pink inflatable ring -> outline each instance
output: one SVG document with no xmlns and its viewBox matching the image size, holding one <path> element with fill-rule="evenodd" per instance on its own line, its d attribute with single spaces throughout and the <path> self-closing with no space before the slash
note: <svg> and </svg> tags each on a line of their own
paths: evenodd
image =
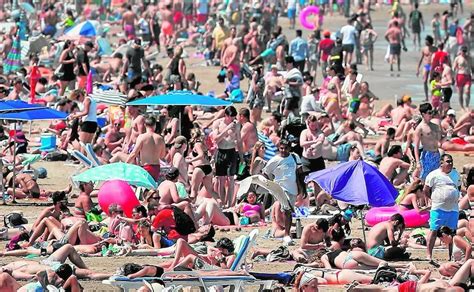
<svg viewBox="0 0 474 292">
<path fill-rule="evenodd" d="M 312 5 L 310 5 L 303 9 L 300 13 L 299 18 L 301 26 L 306 29 L 313 31 L 317 28 L 314 21 L 309 21 L 308 18 L 310 15 L 314 15 L 319 18 L 318 19 L 319 25 L 322 25 L 323 19 L 321 14 L 320 16 L 320 12 L 319 7 Z"/>
<path fill-rule="evenodd" d="M 420 213 L 415 210 L 409 210 L 403 209 L 398 206 L 394 206 L 390 207 L 384 207 L 372 208 L 366 213 L 365 217 L 366 225 L 373 226 L 381 222 L 389 221 L 391 216 L 398 213 L 402 215 L 405 221 L 406 227 L 410 228 L 424 226 L 428 222 L 430 215 L 429 211 L 425 211 Z"/>
</svg>

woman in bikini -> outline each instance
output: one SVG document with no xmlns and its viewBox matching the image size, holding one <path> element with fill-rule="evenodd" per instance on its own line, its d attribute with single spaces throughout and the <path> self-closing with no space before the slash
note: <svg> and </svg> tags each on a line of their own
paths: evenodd
<svg viewBox="0 0 474 292">
<path fill-rule="evenodd" d="M 203 134 L 200 129 L 193 129 L 191 132 L 191 136 L 190 145 L 192 150 L 190 154 L 186 159 L 186 162 L 190 164 L 194 167 L 191 178 L 191 193 L 190 197 L 194 200 L 196 199 L 201 188 L 203 185 L 207 192 L 203 196 L 207 198 L 219 198 L 219 195 L 214 191 L 212 183 L 213 174 L 213 170 L 210 164 L 210 160 L 208 154 L 208 150 L 204 141 Z"/>
<path fill-rule="evenodd" d="M 257 195 L 253 192 L 249 192 L 246 197 L 244 201 L 239 207 L 239 214 L 243 217 L 245 217 L 249 219 L 249 223 L 257 223 L 265 220 L 265 210 L 263 206 L 259 203 L 257 203 Z"/>
<path fill-rule="evenodd" d="M 365 252 L 366 248 L 364 242 L 358 238 L 353 238 L 350 243 L 350 247 L 349 251 L 338 250 L 332 251 L 326 254 L 321 257 L 321 261 L 324 265 L 325 268 L 332 269 L 370 269 L 377 268 L 380 264 L 385 263 L 384 261 L 375 257 L 371 256 Z M 398 264 L 390 263 L 390 266 L 403 268 L 407 266 L 404 264 Z"/>
<path fill-rule="evenodd" d="M 424 201 L 425 201 L 425 197 L 423 191 L 424 186 L 419 179 L 417 179 L 412 183 L 405 189 L 404 193 L 399 201 L 399 204 L 402 209 L 409 210 L 415 209 L 418 213 L 424 211 L 420 205 Z M 422 205 L 426 205 L 426 201 L 425 203 Z"/>
<path fill-rule="evenodd" d="M 342 115 L 340 107 L 341 93 L 341 83 L 339 78 L 336 73 L 336 68 L 332 65 L 328 70 L 329 81 L 327 85 L 327 91 L 323 103 L 325 109 L 328 114 L 332 117 L 334 117 L 338 120 L 342 120 Z"/>
</svg>

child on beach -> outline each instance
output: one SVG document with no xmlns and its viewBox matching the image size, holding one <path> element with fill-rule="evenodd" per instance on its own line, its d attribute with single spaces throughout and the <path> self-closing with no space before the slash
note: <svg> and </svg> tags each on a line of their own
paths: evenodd
<svg viewBox="0 0 474 292">
<path fill-rule="evenodd" d="M 441 104 L 442 93 L 441 90 L 441 74 L 438 72 L 434 72 L 433 75 L 433 79 L 430 83 L 431 87 L 431 95 L 432 95 L 431 99 L 431 103 L 433 107 L 433 109 L 438 110 L 440 110 Z"/>
</svg>

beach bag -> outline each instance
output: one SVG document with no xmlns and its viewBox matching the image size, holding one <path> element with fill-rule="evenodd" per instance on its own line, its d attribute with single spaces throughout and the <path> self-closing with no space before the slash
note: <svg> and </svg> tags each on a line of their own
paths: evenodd
<svg viewBox="0 0 474 292">
<path fill-rule="evenodd" d="M 383 266 L 378 268 L 376 272 L 372 281 L 372 284 L 386 283 L 390 283 L 397 279 L 397 273 L 395 269 L 395 268 L 387 266 Z"/>
<path fill-rule="evenodd" d="M 240 89 L 235 89 L 230 93 L 229 100 L 230 101 L 236 103 L 242 103 L 244 99 L 244 95 L 242 90 Z"/>
<path fill-rule="evenodd" d="M 183 211 L 177 207 L 173 206 L 173 213 L 175 221 L 176 226 L 175 229 L 180 235 L 188 235 L 195 232 L 196 230 L 195 225 L 192 219 Z"/>
<path fill-rule="evenodd" d="M 267 255 L 266 260 L 270 262 L 283 261 L 290 260 L 291 258 L 290 251 L 289 253 L 288 247 L 284 246 L 281 246 L 274 250 L 273 250 Z"/>
</svg>

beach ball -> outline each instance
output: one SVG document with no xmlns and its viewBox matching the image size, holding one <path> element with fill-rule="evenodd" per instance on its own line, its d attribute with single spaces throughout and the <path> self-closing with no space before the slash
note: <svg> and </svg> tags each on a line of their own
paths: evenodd
<svg viewBox="0 0 474 292">
<path fill-rule="evenodd" d="M 40 167 L 36 169 L 37 177 L 41 179 L 43 179 L 47 177 L 47 171 L 44 167 Z"/>
<path fill-rule="evenodd" d="M 172 36 L 173 34 L 173 27 L 171 23 L 167 21 L 164 21 L 162 24 L 162 30 L 164 34 L 168 36 Z"/>
<path fill-rule="evenodd" d="M 133 208 L 141 204 L 140 203 L 130 185 L 126 182 L 121 180 L 112 180 L 104 183 L 100 188 L 98 194 L 98 202 L 102 210 L 108 215 L 109 215 L 108 209 L 111 204 L 116 204 L 121 206 L 124 211 L 124 213 L 127 217 L 131 217 L 132 215 Z"/>
</svg>

